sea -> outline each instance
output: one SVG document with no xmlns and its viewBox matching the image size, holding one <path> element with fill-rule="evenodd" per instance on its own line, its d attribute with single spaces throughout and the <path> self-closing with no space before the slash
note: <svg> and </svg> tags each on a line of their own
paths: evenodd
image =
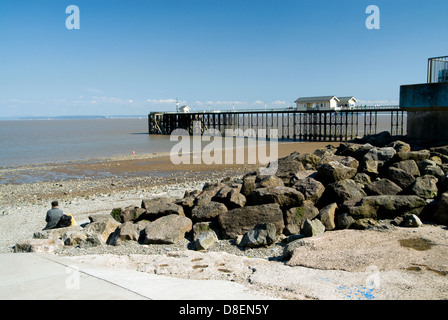
<svg viewBox="0 0 448 320">
<path fill-rule="evenodd" d="M 22 120 L 0 120 L 0 168 L 5 168 L 38 164 L 85 160 L 137 154 L 145 154 L 165 152 L 169 152 L 179 141 L 170 141 L 170 135 L 148 135 L 148 117 L 137 117 L 135 118 L 98 118 L 76 119 L 44 119 Z M 378 132 L 385 130 L 390 130 L 390 115 L 378 115 Z M 363 123 L 364 119 L 360 116 L 359 123 Z M 358 132 L 362 136 L 363 132 Z"/>
<path fill-rule="evenodd" d="M 109 157 L 114 156 L 168 152 L 177 142 L 171 142 L 168 135 L 148 135 L 148 121 L 146 117 L 138 118 L 109 118 L 87 119 L 49 119 L 27 120 L 0 120 L 0 167 L 12 167 L 48 163 L 56 163 Z"/>
</svg>

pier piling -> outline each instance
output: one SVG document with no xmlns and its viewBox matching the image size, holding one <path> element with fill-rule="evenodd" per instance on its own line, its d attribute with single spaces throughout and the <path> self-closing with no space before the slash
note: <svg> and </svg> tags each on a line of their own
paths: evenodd
<svg viewBox="0 0 448 320">
<path fill-rule="evenodd" d="M 377 133 L 383 131 L 388 131 L 393 135 L 406 135 L 406 112 L 396 107 L 378 108 L 351 109 L 338 111 L 327 110 L 313 111 L 300 111 L 292 109 L 223 111 L 209 111 L 184 113 L 176 112 L 153 112 L 148 115 L 149 134 L 169 134 L 176 129 L 186 129 L 191 136 L 197 129 L 203 133 L 209 129 L 216 129 L 224 135 L 227 129 L 238 130 L 245 133 L 247 129 L 253 130 L 258 138 L 272 138 L 270 129 L 277 130 L 277 137 L 282 140 L 305 141 L 347 141 L 359 136 Z M 264 137 L 257 136 L 265 133 Z"/>
</svg>

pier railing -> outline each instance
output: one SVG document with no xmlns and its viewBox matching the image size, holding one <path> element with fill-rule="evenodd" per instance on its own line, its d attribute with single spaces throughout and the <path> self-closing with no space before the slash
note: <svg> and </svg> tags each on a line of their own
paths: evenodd
<svg viewBox="0 0 448 320">
<path fill-rule="evenodd" d="M 428 78 L 427 82 L 429 83 L 433 83 L 448 82 L 448 56 L 443 56 L 445 57 L 439 57 L 429 58 L 428 61 Z"/>
<path fill-rule="evenodd" d="M 239 132 L 246 136 L 248 132 L 255 132 L 258 138 L 273 138 L 272 133 L 277 131 L 277 137 L 282 140 L 305 141 L 344 141 L 383 131 L 388 131 L 393 135 L 406 135 L 406 112 L 396 107 L 379 108 L 369 108 L 334 111 L 327 110 L 315 111 L 302 111 L 290 109 L 220 111 L 208 111 L 184 113 L 174 112 L 153 112 L 148 115 L 149 134 L 169 134 L 176 129 L 185 129 L 191 134 L 197 133 L 199 129 L 202 134 L 208 129 L 216 129 L 224 135 L 228 132 Z"/>
</svg>

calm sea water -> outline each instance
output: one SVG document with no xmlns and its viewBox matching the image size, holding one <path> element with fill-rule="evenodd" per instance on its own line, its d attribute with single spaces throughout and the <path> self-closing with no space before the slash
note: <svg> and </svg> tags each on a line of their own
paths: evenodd
<svg viewBox="0 0 448 320">
<path fill-rule="evenodd" d="M 148 135 L 148 124 L 146 118 L 124 118 L 122 119 L 93 119 L 71 120 L 20 120 L 0 121 L 0 167 L 7 167 L 43 163 L 79 160 L 118 155 L 131 155 L 134 150 L 136 154 L 158 152 L 168 152 L 176 142 L 169 142 L 169 136 Z"/>
</svg>

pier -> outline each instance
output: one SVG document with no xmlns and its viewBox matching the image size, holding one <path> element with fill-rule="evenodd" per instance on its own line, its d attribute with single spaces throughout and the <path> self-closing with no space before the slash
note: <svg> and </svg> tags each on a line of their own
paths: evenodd
<svg viewBox="0 0 448 320">
<path fill-rule="evenodd" d="M 388 131 L 393 135 L 406 135 L 406 112 L 397 106 L 390 106 L 386 107 L 366 107 L 355 109 L 348 109 L 337 111 L 332 110 L 302 111 L 294 109 L 248 110 L 226 111 L 175 112 L 151 112 L 148 116 L 148 122 L 149 134 L 163 134 L 168 135 L 177 128 L 187 130 L 190 135 L 203 133 L 210 129 L 216 129 L 224 135 L 228 132 L 238 133 L 242 136 L 247 136 L 249 132 L 255 132 L 257 138 L 273 139 L 272 133 L 277 131 L 277 138 L 281 140 L 306 141 L 347 141 L 365 135 Z M 277 129 L 273 131 L 269 129 Z"/>
</svg>

